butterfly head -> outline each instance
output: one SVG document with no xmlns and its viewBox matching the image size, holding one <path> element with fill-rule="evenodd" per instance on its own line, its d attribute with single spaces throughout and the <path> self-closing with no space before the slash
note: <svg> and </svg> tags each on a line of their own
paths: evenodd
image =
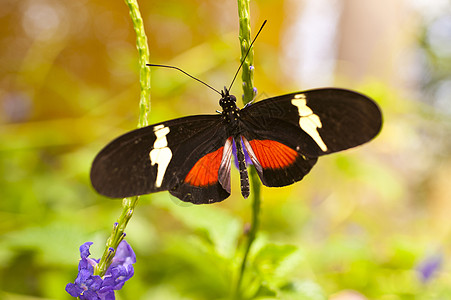
<svg viewBox="0 0 451 300">
<path fill-rule="evenodd" d="M 230 95 L 229 92 L 229 90 L 225 87 L 224 86 L 224 90 L 221 91 L 221 98 L 219 102 L 220 106 L 224 109 L 222 110 L 226 110 L 237 107 L 236 106 L 236 98 L 234 95 Z"/>
</svg>

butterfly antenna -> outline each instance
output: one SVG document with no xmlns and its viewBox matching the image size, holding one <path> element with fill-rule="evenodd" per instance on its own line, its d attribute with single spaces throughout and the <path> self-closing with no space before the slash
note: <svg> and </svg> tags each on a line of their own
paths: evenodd
<svg viewBox="0 0 451 300">
<path fill-rule="evenodd" d="M 242 61 L 241 62 L 239 67 L 235 74 L 231 83 L 229 87 L 229 91 L 230 90 L 236 78 L 250 51 L 251 50 L 254 43 L 260 33 L 265 25 L 267 21 L 266 19 L 261 26 L 259 30 L 254 38 L 251 43 Z"/>
<path fill-rule="evenodd" d="M 174 69 L 179 71 L 190 77 L 195 80 L 203 84 L 216 92 L 221 95 L 222 95 L 222 93 L 208 84 L 201 80 L 193 76 L 181 69 L 177 67 L 169 65 L 153 64 L 146 64 L 147 66 L 156 67 L 160 67 Z"/>
</svg>

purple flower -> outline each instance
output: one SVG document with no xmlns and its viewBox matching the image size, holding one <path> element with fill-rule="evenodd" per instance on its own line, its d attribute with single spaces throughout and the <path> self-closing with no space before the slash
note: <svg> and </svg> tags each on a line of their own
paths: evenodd
<svg viewBox="0 0 451 300">
<path fill-rule="evenodd" d="M 245 161 L 246 165 L 252 165 L 252 161 L 248 154 L 246 149 L 242 140 L 241 139 L 241 144 L 245 157 Z M 238 161 L 237 156 L 237 151 L 235 141 L 233 141 L 232 150 L 234 158 L 234 162 L 237 169 L 239 169 Z"/>
<path fill-rule="evenodd" d="M 80 253 L 81 259 L 78 268 L 79 272 L 74 283 L 67 283 L 66 290 L 72 297 L 78 297 L 83 300 L 115 300 L 114 290 L 118 290 L 121 289 L 125 282 L 133 276 L 134 272 L 132 264 L 136 262 L 136 256 L 130 246 L 124 239 L 119 245 L 111 264 L 103 277 L 93 274 L 95 266 L 98 264 L 99 260 L 93 259 L 88 257 L 90 254 L 89 249 L 93 242 L 87 242 L 80 246 Z"/>
<path fill-rule="evenodd" d="M 257 95 L 258 91 L 256 87 L 253 87 L 253 90 L 254 96 Z"/>
<path fill-rule="evenodd" d="M 433 277 L 443 264 L 443 258 L 441 254 L 437 254 L 426 257 L 423 261 L 422 261 L 418 264 L 417 268 L 416 268 L 419 273 L 421 279 L 423 283 L 425 283 L 432 279 Z"/>
</svg>

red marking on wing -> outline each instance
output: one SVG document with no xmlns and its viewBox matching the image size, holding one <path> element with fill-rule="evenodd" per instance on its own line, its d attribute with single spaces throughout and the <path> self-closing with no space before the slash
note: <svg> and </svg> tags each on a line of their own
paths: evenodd
<svg viewBox="0 0 451 300">
<path fill-rule="evenodd" d="M 271 140 L 251 140 L 249 142 L 254 152 L 256 157 L 262 168 L 279 169 L 286 167 L 294 163 L 298 154 L 296 151 L 285 145 L 281 143 Z"/>
<path fill-rule="evenodd" d="M 195 186 L 207 186 L 218 182 L 218 173 L 222 158 L 224 146 L 217 150 L 213 152 L 207 154 L 197 161 L 196 163 L 187 175 L 184 181 L 189 184 Z"/>
</svg>

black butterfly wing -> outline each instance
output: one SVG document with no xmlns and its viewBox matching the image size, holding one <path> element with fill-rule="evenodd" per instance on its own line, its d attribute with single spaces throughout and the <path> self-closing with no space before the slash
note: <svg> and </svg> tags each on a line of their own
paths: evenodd
<svg viewBox="0 0 451 300">
<path fill-rule="evenodd" d="M 366 96 L 349 90 L 332 88 L 324 88 L 289 94 L 267 99 L 247 107 L 241 110 L 241 118 L 246 149 L 250 155 L 263 183 L 268 186 L 284 186 L 300 180 L 307 174 L 316 162 L 318 156 L 343 150 L 357 146 L 369 141 L 379 133 L 382 123 L 382 116 L 379 108 L 375 102 Z"/>
<path fill-rule="evenodd" d="M 119 198 L 146 194 L 165 190 L 184 201 L 191 202 L 196 204 L 222 201 L 230 195 L 230 169 L 231 145 L 226 134 L 226 130 L 219 115 L 196 115 L 172 120 L 152 125 L 129 132 L 115 139 L 99 152 L 92 165 L 91 174 L 91 181 L 94 188 L 101 194 L 111 197 Z"/>
</svg>

